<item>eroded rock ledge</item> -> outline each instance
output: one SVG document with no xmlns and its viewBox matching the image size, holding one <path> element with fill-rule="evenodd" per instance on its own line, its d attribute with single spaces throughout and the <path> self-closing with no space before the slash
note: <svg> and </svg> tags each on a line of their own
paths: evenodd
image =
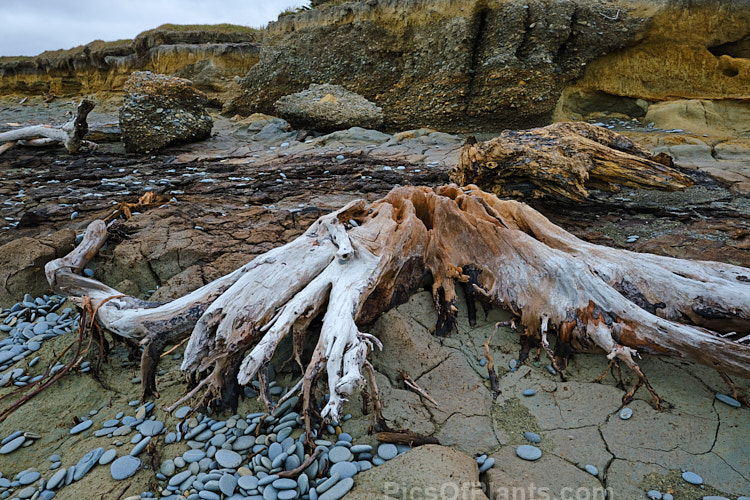
<svg viewBox="0 0 750 500">
<path fill-rule="evenodd" d="M 568 0 L 553 2 L 545 0 L 400 0 L 369 0 L 287 15 L 267 27 L 258 64 L 252 68 L 242 84 L 245 92 L 225 108 L 228 113 L 271 112 L 273 103 L 282 96 L 300 91 L 312 83 L 337 83 L 382 106 L 388 128 L 399 129 L 427 126 L 453 132 L 495 131 L 510 128 L 524 128 L 549 123 L 558 107 L 557 117 L 585 114 L 589 107 L 613 106 L 618 113 L 641 104 L 643 116 L 650 102 L 679 97 L 748 99 L 749 77 L 746 42 L 750 29 L 750 7 L 744 2 L 665 0 L 616 0 L 612 1 Z"/>
</svg>

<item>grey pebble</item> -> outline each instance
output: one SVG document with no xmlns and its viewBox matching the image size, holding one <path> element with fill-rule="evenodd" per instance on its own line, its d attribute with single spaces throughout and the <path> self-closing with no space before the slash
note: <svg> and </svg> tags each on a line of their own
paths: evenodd
<svg viewBox="0 0 750 500">
<path fill-rule="evenodd" d="M 396 457 L 398 454 L 398 450 L 394 444 L 388 443 L 383 444 L 379 445 L 377 453 L 379 457 L 385 460 L 389 460 Z"/>
<path fill-rule="evenodd" d="M 632 409 L 626 407 L 622 409 L 619 413 L 619 417 L 623 420 L 627 420 L 631 418 L 633 413 Z"/>
<path fill-rule="evenodd" d="M 686 471 L 682 473 L 682 478 L 687 482 L 694 485 L 702 485 L 703 481 L 702 477 L 695 473 L 690 471 Z"/>
<path fill-rule="evenodd" d="M 26 488 L 22 489 L 18 492 L 17 493 L 17 497 L 20 499 L 26 499 L 32 497 L 36 492 L 37 491 L 35 487 L 31 486 Z"/>
<path fill-rule="evenodd" d="M 63 483 L 62 482 L 65 478 L 67 473 L 66 469 L 59 469 L 50 479 L 46 484 L 47 489 L 53 490 Z"/>
<path fill-rule="evenodd" d="M 22 434 L 6 443 L 4 446 L 0 447 L 0 454 L 8 454 L 14 451 L 19 448 L 23 444 L 26 439 Z"/>
<path fill-rule="evenodd" d="M 182 458 L 186 463 L 190 463 L 197 462 L 206 457 L 206 452 L 202 450 L 198 449 L 189 450 L 182 454 Z"/>
<path fill-rule="evenodd" d="M 330 473 L 332 476 L 336 472 L 340 478 L 344 478 L 353 477 L 358 471 L 357 467 L 354 463 L 346 461 L 335 463 L 330 469 Z"/>
<path fill-rule="evenodd" d="M 100 458 L 98 463 L 101 465 L 106 465 L 113 461 L 116 457 L 118 452 L 114 449 L 110 449 L 106 451 L 105 451 Z"/>
<path fill-rule="evenodd" d="M 540 449 L 534 446 L 530 445 L 521 445 L 516 448 L 516 452 L 517 456 L 525 460 L 532 461 L 539 459 L 543 455 Z"/>
<path fill-rule="evenodd" d="M 226 474 L 222 475 L 219 481 L 219 488 L 224 495 L 229 496 L 233 494 L 235 489 L 237 485 L 237 479 L 231 474 Z"/>
<path fill-rule="evenodd" d="M 674 496 L 669 493 L 664 493 L 662 497 L 662 500 L 674 500 Z M 742 499 L 737 499 L 740 500 Z"/>
<path fill-rule="evenodd" d="M 338 500 L 351 490 L 354 484 L 354 480 L 351 478 L 345 478 L 336 483 L 336 484 L 323 494 L 318 496 L 318 500 Z"/>
<path fill-rule="evenodd" d="M 79 480 L 94 467 L 104 452 L 104 448 L 99 447 L 92 450 L 82 457 L 75 466 L 74 480 L 77 481 Z"/>
<path fill-rule="evenodd" d="M 494 458 L 488 458 L 480 467 L 478 472 L 483 473 L 487 471 L 494 466 L 495 462 Z"/>
<path fill-rule="evenodd" d="M 524 434 L 524 438 L 528 441 L 532 443 L 537 444 L 541 442 L 541 437 L 537 434 L 533 432 L 525 432 Z"/>
<path fill-rule="evenodd" d="M 174 414 L 175 418 L 179 419 L 183 419 L 190 412 L 191 408 L 190 406 L 184 406 L 176 410 Z"/>
<path fill-rule="evenodd" d="M 155 436 L 159 434 L 162 430 L 164 428 L 164 424 L 162 422 L 155 420 L 147 420 L 138 427 L 139 432 L 145 436 Z"/>
<path fill-rule="evenodd" d="M 537 392 L 533 389 L 527 389 L 522 392 L 523 396 L 530 397 L 530 396 L 534 396 L 536 393 Z"/>
<path fill-rule="evenodd" d="M 353 456 L 349 449 L 343 446 L 335 446 L 329 450 L 329 459 L 331 463 L 335 464 L 340 462 L 349 461 L 353 460 Z"/>
<path fill-rule="evenodd" d="M 130 453 L 131 456 L 135 457 L 141 453 L 150 442 L 153 438 L 150 436 L 146 436 L 134 447 Z"/>
<path fill-rule="evenodd" d="M 235 452 L 231 450 L 220 449 L 216 452 L 215 459 L 219 465 L 223 467 L 230 468 L 236 468 L 240 466 L 242 462 L 242 456 Z"/>
<path fill-rule="evenodd" d="M 75 426 L 70 430 L 70 434 L 72 435 L 80 433 L 89 428 L 93 425 L 93 421 L 91 420 L 85 420 L 87 421 L 83 421 Z"/>
<path fill-rule="evenodd" d="M 662 493 L 656 490 L 651 490 L 647 492 L 647 497 L 652 500 L 661 500 L 662 498 Z"/>
<path fill-rule="evenodd" d="M 741 403 L 735 399 L 725 394 L 717 393 L 715 397 L 716 397 L 716 399 L 727 405 L 735 408 L 739 408 L 741 407 Z"/>
<path fill-rule="evenodd" d="M 238 486 L 243 489 L 248 490 L 252 490 L 258 488 L 258 478 L 255 476 L 241 476 L 237 481 Z"/>
<path fill-rule="evenodd" d="M 38 480 L 41 476 L 39 472 L 35 471 L 29 471 L 22 475 L 18 480 L 21 485 L 29 485 L 33 483 Z"/>
<path fill-rule="evenodd" d="M 132 476 L 137 472 L 141 465 L 141 460 L 136 457 L 126 455 L 115 460 L 111 465 L 110 470 L 112 478 L 116 480 L 122 480 Z"/>
<path fill-rule="evenodd" d="M 598 468 L 593 465 L 588 464 L 584 466 L 584 469 L 590 474 L 594 476 L 597 476 L 599 472 Z"/>
</svg>

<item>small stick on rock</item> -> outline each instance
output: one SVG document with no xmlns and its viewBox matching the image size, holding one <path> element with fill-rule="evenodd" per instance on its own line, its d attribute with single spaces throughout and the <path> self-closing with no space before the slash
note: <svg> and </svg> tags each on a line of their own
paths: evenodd
<svg viewBox="0 0 750 500">
<path fill-rule="evenodd" d="M 413 380 L 407 373 L 399 369 L 398 371 L 399 375 L 403 380 L 405 386 L 410 389 L 416 392 L 423 397 L 429 401 L 437 407 L 439 407 L 439 404 L 423 389 L 417 384 Z"/>
<path fill-rule="evenodd" d="M 440 444 L 439 440 L 434 437 L 422 435 L 405 431 L 400 432 L 396 431 L 392 431 L 388 432 L 381 432 L 377 434 L 376 438 L 379 442 L 401 444 L 406 444 L 414 447 L 429 444 Z"/>
<path fill-rule="evenodd" d="M 282 471 L 277 473 L 280 478 L 287 478 L 294 479 L 306 470 L 319 456 L 322 452 L 322 448 L 317 448 L 313 454 L 309 457 L 298 467 L 292 470 L 288 471 Z"/>
</svg>

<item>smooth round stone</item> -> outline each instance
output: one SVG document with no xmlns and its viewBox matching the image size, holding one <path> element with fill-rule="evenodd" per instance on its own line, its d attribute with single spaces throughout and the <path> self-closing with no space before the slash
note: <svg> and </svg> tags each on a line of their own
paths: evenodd
<svg viewBox="0 0 750 500">
<path fill-rule="evenodd" d="M 536 391 L 532 389 L 527 389 L 522 392 L 522 395 L 527 397 L 534 396 L 536 393 Z"/>
<path fill-rule="evenodd" d="M 280 478 L 273 481 L 272 486 L 278 490 L 287 490 L 296 488 L 297 484 L 296 480 L 291 479 L 287 478 Z"/>
<path fill-rule="evenodd" d="M 354 485 L 354 480 L 351 478 L 346 478 L 341 480 L 334 485 L 324 493 L 318 496 L 318 500 L 338 500 L 348 493 Z"/>
<path fill-rule="evenodd" d="M 246 450 L 252 447 L 255 443 L 255 437 L 250 435 L 244 435 L 237 438 L 232 444 L 232 450 L 239 451 Z"/>
<path fill-rule="evenodd" d="M 651 490 L 647 492 L 647 497 L 652 500 L 661 500 L 662 498 L 662 493 L 656 490 Z"/>
<path fill-rule="evenodd" d="M 396 457 L 398 455 L 398 451 L 397 447 L 393 444 L 389 443 L 386 443 L 379 445 L 377 453 L 379 457 L 385 460 L 389 460 Z"/>
<path fill-rule="evenodd" d="M 164 428 L 164 424 L 162 422 L 155 420 L 147 420 L 141 424 L 139 428 L 140 433 L 145 436 L 155 436 L 159 434 L 162 430 Z"/>
<path fill-rule="evenodd" d="M 682 472 L 682 478 L 687 482 L 694 485 L 700 485 L 704 483 L 702 477 L 695 473 L 690 471 Z"/>
<path fill-rule="evenodd" d="M 370 453 L 372 450 L 372 446 L 368 445 L 355 445 L 350 448 L 350 450 L 353 454 L 366 453 Z"/>
<path fill-rule="evenodd" d="M 112 419 L 106 421 L 102 424 L 102 428 L 106 428 L 117 427 L 119 424 L 119 419 Z"/>
<path fill-rule="evenodd" d="M 46 489 L 53 490 L 62 484 L 67 474 L 66 469 L 60 469 L 54 474 L 46 484 Z"/>
<path fill-rule="evenodd" d="M 739 408 L 741 407 L 741 403 L 735 399 L 727 395 L 719 393 L 717 393 L 715 397 L 718 400 L 725 404 L 735 408 Z"/>
<path fill-rule="evenodd" d="M 274 461 L 283 451 L 283 449 L 280 443 L 276 442 L 270 445 L 268 451 L 268 458 L 272 461 Z"/>
<path fill-rule="evenodd" d="M 169 459 L 168 459 L 163 462 L 162 463 L 160 467 L 160 472 L 166 476 L 172 476 L 175 472 L 176 468 L 173 460 Z"/>
<path fill-rule="evenodd" d="M 184 418 L 190 412 L 191 408 L 190 406 L 184 406 L 176 410 L 174 414 L 175 418 L 180 419 L 180 420 Z"/>
<path fill-rule="evenodd" d="M 0 454 L 7 454 L 12 452 L 19 448 L 23 444 L 26 438 L 22 435 L 11 440 L 1 447 L 0 448 Z"/>
<path fill-rule="evenodd" d="M 588 464 L 584 466 L 584 469 L 590 474 L 594 476 L 597 476 L 599 472 L 597 467 L 596 467 L 592 465 Z"/>
<path fill-rule="evenodd" d="M 329 452 L 329 458 L 330 462 L 335 464 L 340 462 L 351 461 L 353 458 L 351 451 L 347 448 L 343 446 L 336 446 L 331 448 Z"/>
<path fill-rule="evenodd" d="M 480 467 L 478 472 L 483 473 L 487 471 L 494 466 L 495 462 L 494 458 L 489 457 Z"/>
<path fill-rule="evenodd" d="M 89 428 L 93 425 L 93 421 L 91 420 L 87 420 L 80 423 L 75 426 L 70 430 L 70 434 L 73 435 L 80 433 Z"/>
<path fill-rule="evenodd" d="M 214 492 L 207 490 L 201 490 L 198 494 L 199 498 L 206 500 L 221 500 L 221 499 L 220 495 Z"/>
<path fill-rule="evenodd" d="M 233 494 L 236 487 L 238 483 L 237 479 L 231 474 L 228 473 L 221 476 L 219 480 L 219 488 L 224 495 L 229 496 Z"/>
<path fill-rule="evenodd" d="M 7 488 L 11 487 L 11 482 L 9 479 L 0 477 L 0 488 Z"/>
<path fill-rule="evenodd" d="M 286 490 L 282 490 L 277 493 L 276 498 L 279 500 L 292 500 L 298 497 L 298 493 L 296 490 L 292 489 L 288 489 Z"/>
<path fill-rule="evenodd" d="M 242 461 L 242 456 L 234 451 L 230 450 L 221 449 L 216 452 L 215 459 L 219 465 L 223 467 L 235 469 L 241 465 Z"/>
<path fill-rule="evenodd" d="M 540 449 L 534 446 L 528 445 L 521 445 L 516 448 L 516 453 L 519 458 L 530 461 L 534 461 L 538 459 L 543 455 Z"/>
<path fill-rule="evenodd" d="M 36 491 L 37 491 L 35 487 L 31 486 L 20 490 L 17 494 L 18 498 L 22 499 L 26 499 L 32 497 Z"/>
<path fill-rule="evenodd" d="M 49 461 L 52 462 L 60 462 L 61 460 L 61 456 L 58 454 L 54 454 L 49 457 Z"/>
<path fill-rule="evenodd" d="M 710 496 L 706 496 L 702 497 L 702 500 L 730 500 L 729 498 L 722 496 L 716 496 L 712 495 Z"/>
<path fill-rule="evenodd" d="M 110 470 L 112 478 L 116 480 L 122 480 L 132 476 L 137 472 L 141 465 L 141 460 L 136 457 L 126 455 L 115 460 L 111 465 Z"/>
<path fill-rule="evenodd" d="M 105 451 L 100 458 L 98 463 L 101 465 L 106 465 L 113 461 L 116 457 L 118 452 L 114 449 L 110 449 L 106 451 Z"/>
<path fill-rule="evenodd" d="M 668 493 L 664 493 L 662 497 L 662 500 L 674 500 L 674 498 L 672 494 Z M 742 500 L 741 498 L 737 500 Z"/>
<path fill-rule="evenodd" d="M 623 420 L 627 420 L 631 418 L 633 414 L 633 413 L 632 409 L 626 407 L 622 409 L 619 413 L 619 417 Z"/>
<path fill-rule="evenodd" d="M 258 484 L 258 486 L 263 486 L 270 485 L 274 481 L 280 477 L 276 474 L 273 474 L 259 479 Z"/>
<path fill-rule="evenodd" d="M 206 457 L 206 452 L 202 450 L 198 449 L 192 449 L 194 450 L 189 450 L 183 453 L 182 457 L 186 463 L 190 463 L 197 462 Z"/>
<path fill-rule="evenodd" d="M 541 438 L 538 434 L 531 432 L 525 432 L 524 434 L 524 438 L 528 441 L 532 443 L 537 444 L 541 442 Z"/>
<path fill-rule="evenodd" d="M 175 475 L 169 480 L 168 484 L 171 486 L 178 486 L 189 478 L 192 474 L 192 471 L 186 470 Z"/>
<path fill-rule="evenodd" d="M 46 322 L 40 321 L 33 327 L 33 331 L 35 335 L 40 335 L 44 333 L 49 329 L 49 325 Z"/>
<path fill-rule="evenodd" d="M 41 476 L 39 472 L 35 471 L 30 471 L 32 472 L 28 472 L 19 478 L 18 480 L 21 485 L 29 485 L 33 483 L 38 480 Z"/>
<path fill-rule="evenodd" d="M 350 443 L 353 441 L 353 437 L 349 434 L 345 432 L 342 432 L 338 437 L 339 440 L 341 441 L 345 441 Z"/>
<path fill-rule="evenodd" d="M 252 490 L 258 488 L 258 478 L 254 476 L 246 475 L 248 476 L 241 476 L 237 481 L 237 485 L 241 488 L 245 490 Z"/>
<path fill-rule="evenodd" d="M 39 342 L 35 341 L 29 341 L 26 345 L 29 350 L 34 352 L 39 350 L 41 348 L 41 344 Z"/>
<path fill-rule="evenodd" d="M 352 462 L 345 461 L 343 462 L 335 463 L 330 470 L 330 474 L 338 473 L 341 478 L 353 477 L 358 471 L 357 466 Z"/>
<path fill-rule="evenodd" d="M 53 491 L 49 490 L 45 490 L 40 493 L 40 494 L 38 498 L 40 500 L 51 500 L 55 497 L 55 493 Z"/>
</svg>

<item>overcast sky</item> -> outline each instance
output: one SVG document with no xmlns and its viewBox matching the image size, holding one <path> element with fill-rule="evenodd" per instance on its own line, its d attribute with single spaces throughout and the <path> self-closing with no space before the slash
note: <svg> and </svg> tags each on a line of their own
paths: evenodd
<svg viewBox="0 0 750 500">
<path fill-rule="evenodd" d="M 308 0 L 36 0 L 0 0 L 0 56 L 36 55 L 46 50 L 66 49 L 99 39 L 108 41 L 134 37 L 139 33 L 165 23 L 184 24 L 206 24 L 229 23 L 257 27 L 276 19 L 278 14 L 286 8 L 309 4 Z"/>
</svg>

